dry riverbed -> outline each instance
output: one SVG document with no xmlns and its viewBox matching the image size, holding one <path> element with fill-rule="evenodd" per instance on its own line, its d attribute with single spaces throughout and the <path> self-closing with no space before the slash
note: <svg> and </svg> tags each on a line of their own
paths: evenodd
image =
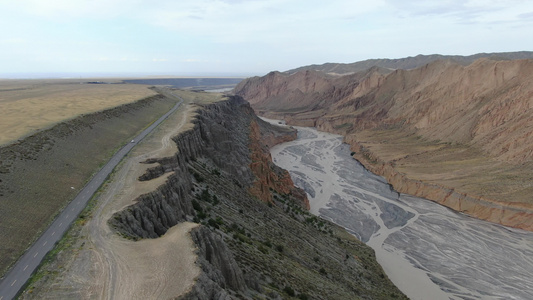
<svg viewBox="0 0 533 300">
<path fill-rule="evenodd" d="M 431 201 L 396 193 L 384 179 L 369 172 L 350 156 L 349 146 L 342 143 L 342 136 L 321 132 L 311 128 L 298 127 L 299 132 L 297 140 L 276 146 L 271 151 L 274 162 L 289 171 L 296 185 L 307 191 L 310 200 L 311 211 L 344 227 L 374 249 L 378 260 L 391 280 L 411 299 L 533 299 L 533 280 L 530 275 L 533 271 L 533 233 L 505 227 L 476 219 L 452 211 Z"/>
</svg>

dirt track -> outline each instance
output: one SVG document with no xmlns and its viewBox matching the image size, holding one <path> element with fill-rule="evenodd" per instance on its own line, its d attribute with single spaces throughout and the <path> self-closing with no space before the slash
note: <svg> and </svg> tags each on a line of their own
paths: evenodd
<svg viewBox="0 0 533 300">
<path fill-rule="evenodd" d="M 87 228 L 89 239 L 89 246 L 93 245 L 92 253 L 93 271 L 94 277 L 89 280 L 91 287 L 88 291 L 91 296 L 101 293 L 98 298 L 130 299 L 165 298 L 174 297 L 182 293 L 192 286 L 199 271 L 195 265 L 194 246 L 187 232 L 197 225 L 193 223 L 184 223 L 173 228 L 164 236 L 158 239 L 135 242 L 126 240 L 111 232 L 107 225 L 107 221 L 113 213 L 132 203 L 133 199 L 144 193 L 151 191 L 164 182 L 169 175 L 147 182 L 137 182 L 137 178 L 141 175 L 148 166 L 140 163 L 148 156 L 153 157 L 173 147 L 175 153 L 175 146 L 167 141 L 185 125 L 187 112 L 191 107 L 187 107 L 178 113 L 181 117 L 180 123 L 161 138 L 161 148 L 156 151 L 152 151 L 147 154 L 141 154 L 144 147 L 135 152 L 135 156 L 128 159 L 117 174 L 115 179 L 102 198 L 102 204 L 98 207 L 93 220 L 89 222 Z M 169 284 L 169 279 L 180 284 Z"/>
<path fill-rule="evenodd" d="M 45 299 L 72 297 L 86 299 L 136 299 L 173 298 L 182 294 L 191 288 L 200 271 L 195 264 L 194 245 L 188 232 L 198 224 L 192 223 L 182 223 L 172 228 L 161 238 L 144 240 L 136 242 L 124 239 L 113 232 L 106 223 L 113 213 L 132 203 L 136 197 L 155 189 L 165 181 L 169 174 L 147 182 L 140 182 L 136 180 L 150 165 L 139 163 L 150 157 L 162 157 L 170 155 L 177 151 L 176 145 L 171 142 L 171 137 L 186 129 L 194 108 L 186 98 L 181 108 L 131 152 L 116 170 L 109 183 L 103 190 L 94 209 L 93 216 L 81 230 L 81 236 L 85 236 L 79 250 L 71 249 L 76 253 L 59 267 L 65 270 L 49 282 L 35 283 L 36 289 L 34 294 L 26 293 L 23 297 Z"/>
</svg>

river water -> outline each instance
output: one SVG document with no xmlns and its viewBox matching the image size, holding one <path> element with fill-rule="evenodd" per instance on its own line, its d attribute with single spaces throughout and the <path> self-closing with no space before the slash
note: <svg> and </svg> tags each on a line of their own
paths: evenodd
<svg viewBox="0 0 533 300">
<path fill-rule="evenodd" d="M 304 189 L 308 194 L 311 206 L 311 212 L 344 227 L 351 233 L 374 249 L 378 260 L 391 280 L 411 299 L 533 299 L 533 233 L 506 227 L 471 218 L 424 199 L 397 193 L 382 177 L 372 174 L 350 156 L 349 146 L 342 143 L 342 136 L 319 132 L 312 128 L 297 127 L 299 139 L 273 147 L 271 151 L 274 163 L 289 171 L 296 185 Z"/>
</svg>

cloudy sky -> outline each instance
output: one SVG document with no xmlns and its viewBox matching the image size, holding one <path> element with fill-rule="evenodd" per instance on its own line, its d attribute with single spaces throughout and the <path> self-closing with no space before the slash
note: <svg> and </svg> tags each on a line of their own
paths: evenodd
<svg viewBox="0 0 533 300">
<path fill-rule="evenodd" d="M 330 62 L 352 62 L 373 58 L 398 58 L 423 54 L 450 54 L 467 55 L 483 52 L 499 52 L 533 50 L 533 1 L 503 0 L 230 0 L 0 0 L 0 25 L 3 29 L 0 38 L 0 74 L 55 74 L 59 73 L 86 74 L 209 75 L 262 75 L 273 70 L 283 71 L 300 66 Z"/>
</svg>

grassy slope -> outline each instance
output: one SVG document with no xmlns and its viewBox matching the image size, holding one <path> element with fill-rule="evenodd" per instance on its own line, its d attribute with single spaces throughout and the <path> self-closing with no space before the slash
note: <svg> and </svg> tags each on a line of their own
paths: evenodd
<svg viewBox="0 0 533 300">
<path fill-rule="evenodd" d="M 274 192 L 274 204 L 270 205 L 250 196 L 247 192 L 237 185 L 224 173 L 220 175 L 213 171 L 216 167 L 207 160 L 199 160 L 191 165 L 194 172 L 199 174 L 203 180 L 196 187 L 197 202 L 203 214 L 198 214 L 199 221 L 223 236 L 226 243 L 233 253 L 244 274 L 256 281 L 262 286 L 263 294 L 270 295 L 280 294 L 285 299 L 407 299 L 404 295 L 392 284 L 377 261 L 373 250 L 338 226 L 302 210 L 289 195 L 281 195 Z"/>
</svg>

